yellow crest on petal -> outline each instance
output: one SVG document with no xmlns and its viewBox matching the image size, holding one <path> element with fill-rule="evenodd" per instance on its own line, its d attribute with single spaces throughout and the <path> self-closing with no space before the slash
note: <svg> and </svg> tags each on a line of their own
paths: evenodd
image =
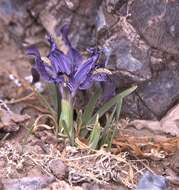
<svg viewBox="0 0 179 190">
<path fill-rule="evenodd" d="M 104 73 L 110 75 L 113 73 L 109 70 L 105 68 L 100 68 L 96 69 L 93 73 L 93 74 Z"/>
<path fill-rule="evenodd" d="M 42 61 L 47 64 L 50 65 L 51 65 L 51 62 L 49 58 L 45 57 L 41 57 Z"/>
</svg>

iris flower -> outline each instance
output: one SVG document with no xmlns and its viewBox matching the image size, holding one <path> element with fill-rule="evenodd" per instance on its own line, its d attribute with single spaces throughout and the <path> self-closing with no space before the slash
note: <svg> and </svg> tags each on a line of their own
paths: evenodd
<svg viewBox="0 0 179 190">
<path fill-rule="evenodd" d="M 38 49 L 34 47 L 28 48 L 27 53 L 35 57 L 35 64 L 32 70 L 32 74 L 35 80 L 41 76 L 45 80 L 51 83 L 57 84 L 60 90 L 62 97 L 66 96 L 65 91 L 69 93 L 72 98 L 76 95 L 77 90 L 82 90 L 89 89 L 92 85 L 94 81 L 106 81 L 109 73 L 105 68 L 104 70 L 104 65 L 98 63 L 99 55 L 100 54 L 95 48 L 91 48 L 87 49 L 90 55 L 89 58 L 85 58 L 74 48 L 72 46 L 68 38 L 68 27 L 66 24 L 61 30 L 59 35 L 61 35 L 64 42 L 68 49 L 69 50 L 65 53 L 59 49 L 54 39 L 50 36 L 48 36 L 48 41 L 50 45 L 50 51 L 46 58 L 42 58 Z"/>
<path fill-rule="evenodd" d="M 76 94 L 78 90 L 83 90 L 88 89 L 92 86 L 94 81 L 106 81 L 109 73 L 109 71 L 103 67 L 106 64 L 100 64 L 98 61 L 100 53 L 94 48 L 90 48 L 86 50 L 90 53 L 88 58 L 83 57 L 79 52 L 79 51 L 72 46 L 68 37 L 68 26 L 66 25 L 61 28 L 61 30 L 57 33 L 57 37 L 56 39 L 49 35 L 48 37 L 48 41 L 50 45 L 50 49 L 49 54 L 45 58 L 41 56 L 39 51 L 36 47 L 32 47 L 28 48 L 27 53 L 35 58 L 35 63 L 32 69 L 32 73 L 34 80 L 38 80 L 38 79 L 42 78 L 48 82 L 53 83 L 57 85 L 62 97 L 61 106 L 61 117 L 66 123 L 66 127 L 70 127 L 72 130 L 72 126 L 73 118 L 73 113 L 70 113 L 70 110 L 74 110 L 72 109 L 72 101 Z M 58 46 L 57 42 L 57 38 L 62 40 L 67 48 L 67 52 L 63 52 Z M 73 133 L 73 130 L 70 131 Z"/>
</svg>

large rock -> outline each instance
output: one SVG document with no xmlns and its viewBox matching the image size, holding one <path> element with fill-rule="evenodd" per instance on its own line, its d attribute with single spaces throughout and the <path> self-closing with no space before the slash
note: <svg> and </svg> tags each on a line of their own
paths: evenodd
<svg viewBox="0 0 179 190">
<path fill-rule="evenodd" d="M 135 0 L 131 1 L 121 0 L 82 0 L 65 1 L 57 0 L 31 0 L 27 1 L 21 0 L 0 0 L 0 20 L 4 21 L 1 25 L 7 29 L 7 33 L 3 32 L 0 35 L 0 40 L 4 40 L 7 35 L 14 39 L 18 45 L 25 45 L 35 44 L 43 47 L 47 45 L 44 42 L 44 37 L 46 33 L 53 33 L 56 28 L 60 27 L 65 23 L 70 23 L 70 38 L 73 44 L 81 50 L 91 46 L 97 46 L 104 49 L 108 64 L 107 66 L 113 72 L 112 81 L 122 90 L 132 84 L 137 83 L 139 87 L 137 92 L 127 98 L 124 107 L 125 113 L 136 118 L 159 118 L 177 101 L 179 93 L 178 88 L 178 73 L 179 37 L 179 26 L 178 22 L 179 12 L 179 1 L 147 0 Z"/>
<path fill-rule="evenodd" d="M 98 11 L 97 19 L 97 28 L 99 41 L 101 45 L 107 49 L 106 53 L 109 57 L 109 67 L 116 72 L 113 79 L 118 87 L 124 87 L 135 82 L 139 85 L 137 92 L 126 99 L 123 109 L 125 115 L 135 118 L 158 119 L 172 107 L 178 99 L 179 94 L 178 87 L 178 53 L 179 47 L 178 43 L 179 39 L 178 32 L 179 30 L 177 22 L 178 6 L 178 2 L 174 1 L 167 1 L 169 2 L 154 0 L 150 1 L 146 0 L 136 0 L 127 3 L 123 1 L 115 1 L 109 0 L 103 2 Z"/>
<path fill-rule="evenodd" d="M 67 178 L 68 168 L 66 164 L 65 166 L 65 164 L 62 160 L 58 159 L 52 159 L 49 163 L 49 169 L 52 171 L 53 175 L 59 179 L 65 179 L 66 176 Z"/>
<path fill-rule="evenodd" d="M 145 84 L 140 88 L 139 89 L 138 93 L 149 109 L 153 111 L 159 118 L 164 115 L 169 108 L 174 105 L 179 96 L 179 72 L 171 69 L 172 70 L 169 70 L 161 71 L 158 77 L 154 78 L 149 82 Z"/>
<path fill-rule="evenodd" d="M 126 98 L 125 103 L 123 110 L 125 113 L 127 115 L 134 118 L 153 119 L 159 119 L 175 104 L 179 97 L 179 72 L 175 69 L 167 69 L 169 70 L 160 71 L 158 75 L 159 76 L 156 76 L 151 80 L 139 86 L 138 91 L 134 94 Z"/>
<path fill-rule="evenodd" d="M 120 87 L 126 78 L 129 83 L 137 82 L 137 83 L 145 81 L 151 79 L 150 60 L 150 48 L 140 37 L 130 23 L 127 22 L 126 18 L 122 16 L 120 17 L 112 14 L 113 6 L 112 2 L 108 1 L 107 7 L 104 0 L 97 13 L 97 33 L 99 43 L 104 49 L 107 56 L 109 56 L 109 62 L 107 66 L 117 72 L 112 72 L 116 74 L 118 83 L 119 83 Z M 115 4 L 114 9 L 120 5 L 124 5 L 122 4 Z"/>
<path fill-rule="evenodd" d="M 36 4 L 38 3 L 31 3 L 30 7 L 29 8 L 34 17 L 38 18 L 38 22 L 45 28 L 48 33 L 53 33 L 55 29 L 64 25 L 64 23 L 68 23 L 70 25 L 71 35 L 72 40 L 74 45 L 79 47 L 81 48 L 85 48 L 88 46 L 94 46 L 96 38 L 95 37 L 95 17 L 99 0 L 95 0 L 87 1 L 89 0 L 84 0 L 80 2 L 76 0 L 74 1 L 65 1 L 57 0 L 51 1 L 53 0 L 49 1 L 45 1 L 47 2 Z"/>
<path fill-rule="evenodd" d="M 7 32 L 9 33 L 9 37 L 10 37 L 17 41 L 21 40 L 24 36 L 25 32 L 25 27 L 24 22 L 25 24 L 25 18 L 26 20 L 28 16 L 26 9 L 26 5 L 25 1 L 21 0 L 1 0 L 0 3 L 0 22 L 4 23 L 7 27 Z M 26 21 L 27 24 L 27 19 Z"/>
<path fill-rule="evenodd" d="M 179 24 L 178 20 L 179 14 L 179 1 L 173 1 L 153 0 L 134 0 L 130 7 L 130 11 L 131 17 L 130 19 L 132 24 L 136 29 L 144 38 L 151 47 L 153 47 L 157 48 L 174 55 L 178 55 L 179 53 Z"/>
</svg>

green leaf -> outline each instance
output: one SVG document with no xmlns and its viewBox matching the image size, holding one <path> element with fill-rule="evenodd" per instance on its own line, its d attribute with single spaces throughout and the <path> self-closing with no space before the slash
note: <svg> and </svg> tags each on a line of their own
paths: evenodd
<svg viewBox="0 0 179 190">
<path fill-rule="evenodd" d="M 83 115 L 82 116 L 82 124 L 85 125 L 86 125 L 92 116 L 93 113 L 98 99 L 101 95 L 101 90 L 102 89 L 98 88 L 94 91 L 94 96 L 92 96 L 85 108 L 84 111 Z"/>
<path fill-rule="evenodd" d="M 98 147 L 99 139 L 100 141 L 101 127 L 99 121 L 99 117 L 97 114 L 96 119 L 96 120 L 93 128 L 90 135 L 89 143 L 89 147 L 93 149 L 96 149 Z"/>
<path fill-rule="evenodd" d="M 73 146 L 74 146 L 75 142 L 74 140 L 74 136 L 71 135 L 65 121 L 63 119 L 61 122 L 61 126 L 62 125 L 65 132 L 70 142 L 70 145 Z"/>
<path fill-rule="evenodd" d="M 61 113 L 59 121 L 59 127 L 63 127 L 66 133 L 70 138 L 71 144 L 74 144 L 75 135 L 74 132 L 75 134 L 73 123 L 73 107 L 71 102 L 64 99 L 62 99 L 61 102 Z"/>
<path fill-rule="evenodd" d="M 119 107 L 120 109 L 123 98 L 127 96 L 133 92 L 135 89 L 136 91 L 137 86 L 134 86 L 126 90 L 112 98 L 99 109 L 93 116 L 88 123 L 91 124 L 95 122 L 95 119 L 98 114 L 100 119 L 107 111 L 109 111 L 115 104 L 119 104 L 118 110 L 120 110 Z M 118 112 L 118 116 L 119 114 L 121 112 Z"/>
<path fill-rule="evenodd" d="M 114 115 L 116 111 L 117 107 L 117 104 L 113 109 L 113 110 L 109 118 L 107 118 L 107 121 L 105 126 L 104 127 L 103 132 L 102 130 L 101 141 L 101 145 L 106 144 L 108 144 L 108 142 L 110 138 L 109 139 L 110 135 L 110 129 L 113 123 L 114 119 Z"/>
<path fill-rule="evenodd" d="M 61 110 L 61 97 L 58 86 L 57 84 L 47 84 L 48 91 L 50 95 L 49 98 L 50 102 L 54 108 L 57 113 L 57 122 L 59 121 Z"/>
<path fill-rule="evenodd" d="M 121 111 L 123 100 L 123 98 L 119 99 L 119 102 L 117 103 L 116 112 L 116 120 L 119 120 L 119 118 Z"/>
<path fill-rule="evenodd" d="M 116 126 L 114 126 L 113 130 L 112 128 L 112 133 L 110 139 L 109 137 L 108 148 L 109 152 L 110 151 L 112 146 L 112 141 L 115 135 L 117 127 L 116 129 Z"/>
<path fill-rule="evenodd" d="M 48 91 L 49 95 L 48 93 L 48 102 L 52 105 L 56 112 L 58 109 L 59 102 L 58 99 L 59 90 L 57 91 L 58 86 L 52 83 L 50 83 L 46 85 L 46 87 Z"/>
<path fill-rule="evenodd" d="M 41 104 L 47 108 L 54 118 L 56 118 L 56 112 L 55 111 L 51 106 L 45 97 L 46 96 L 44 96 L 33 88 L 33 92 L 37 95 L 39 99 Z"/>
<path fill-rule="evenodd" d="M 62 125 L 65 132 L 68 137 L 68 138 L 70 142 L 70 144 L 73 144 L 73 142 L 70 135 L 68 128 L 65 121 L 63 120 L 61 120 L 61 125 Z"/>
<path fill-rule="evenodd" d="M 77 118 L 76 119 L 77 129 L 80 130 L 82 126 L 82 110 L 79 110 L 79 112 L 76 108 L 75 112 L 76 110 Z"/>
<path fill-rule="evenodd" d="M 57 120 L 58 122 L 60 118 L 61 108 L 61 96 L 59 92 L 59 89 L 56 83 L 55 86 L 55 101 L 56 99 L 55 103 L 56 101 L 57 116 Z"/>
</svg>

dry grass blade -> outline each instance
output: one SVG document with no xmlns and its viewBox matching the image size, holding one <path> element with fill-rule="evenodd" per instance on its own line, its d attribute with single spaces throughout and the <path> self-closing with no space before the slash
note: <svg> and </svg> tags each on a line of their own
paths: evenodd
<svg viewBox="0 0 179 190">
<path fill-rule="evenodd" d="M 50 130 L 54 129 L 58 130 L 58 125 L 56 121 L 52 115 L 48 114 L 43 114 L 45 115 L 40 115 L 35 121 L 32 128 L 32 130 L 33 134 L 36 130 L 37 132 L 37 129 L 42 127 L 46 129 L 52 129 Z M 39 123 L 42 118 L 49 118 L 53 121 L 54 125 L 55 126 L 51 127 L 45 124 L 39 124 Z"/>
<path fill-rule="evenodd" d="M 113 145 L 118 148 L 118 152 L 125 151 L 131 151 L 134 155 L 139 156 L 148 157 L 158 159 L 162 159 L 166 157 L 166 155 L 169 155 L 174 153 L 179 147 L 179 137 L 169 138 L 159 138 L 158 136 L 148 137 L 139 137 L 126 135 L 122 135 L 116 139 L 113 140 Z M 113 153 L 115 151 L 117 151 L 113 149 Z"/>
<path fill-rule="evenodd" d="M 145 128 L 150 130 L 156 134 L 157 133 L 159 133 L 170 134 L 174 136 L 179 136 L 179 104 L 178 104 L 169 111 L 160 121 L 142 120 L 134 120 L 129 124 L 139 129 Z"/>
<path fill-rule="evenodd" d="M 112 180 L 117 182 L 121 182 L 126 186 L 130 188 L 134 188 L 136 184 L 137 180 L 136 176 L 139 176 L 143 174 L 143 170 L 147 168 L 142 164 L 140 164 L 140 169 L 139 167 L 138 169 L 139 161 L 139 160 L 136 161 L 127 159 L 125 153 L 123 154 L 114 155 L 110 153 L 103 150 L 98 150 L 100 151 L 94 150 L 91 151 L 88 149 L 85 150 L 84 147 L 82 150 L 78 149 L 76 149 L 75 153 L 73 149 L 71 153 L 69 149 L 64 156 L 63 154 L 63 158 L 65 158 L 65 161 L 69 167 L 72 172 L 70 175 L 70 180 L 72 184 L 78 183 L 84 181 L 89 181 L 91 180 L 98 183 L 107 183 Z M 74 174 L 75 172 L 75 176 L 73 176 Z"/>
<path fill-rule="evenodd" d="M 28 95 L 24 97 L 14 100 L 7 101 L 4 103 L 9 104 L 14 104 L 19 103 L 24 101 L 35 100 L 36 98 L 34 92 L 33 92 Z"/>
<path fill-rule="evenodd" d="M 36 106 L 32 104 L 29 104 L 27 103 L 23 110 L 23 111 L 29 108 L 31 108 L 37 110 L 37 111 L 42 113 L 45 114 L 49 114 L 50 112 L 46 109 L 43 107 Z"/>
<path fill-rule="evenodd" d="M 92 150 L 83 148 L 83 149 L 72 147 L 67 147 L 62 153 L 56 149 L 53 145 L 50 145 L 46 151 L 46 153 L 38 153 L 34 151 L 32 152 L 24 151 L 26 152 L 16 153 L 15 148 L 8 143 L 4 149 L 4 147 L 0 148 L 1 156 L 7 158 L 9 164 L 8 166 L 10 171 L 12 166 L 18 163 L 14 163 L 11 159 L 9 152 L 14 152 L 15 156 L 17 153 L 18 161 L 23 163 L 29 160 L 33 162 L 33 164 L 41 168 L 47 175 L 52 175 L 51 171 L 49 167 L 49 162 L 53 159 L 61 159 L 68 167 L 69 172 L 69 176 L 68 180 L 71 184 L 75 184 L 81 182 L 94 182 L 102 184 L 110 183 L 108 182 L 112 181 L 119 182 L 132 189 L 136 186 L 138 178 L 142 176 L 144 171 L 148 166 L 144 164 L 144 160 L 131 160 L 127 157 L 129 153 L 121 153 L 117 155 L 114 155 L 104 150 Z"/>
<path fill-rule="evenodd" d="M 75 141 L 75 142 L 78 146 L 80 149 L 86 149 L 90 147 L 84 143 L 83 142 L 78 139 L 80 138 L 76 138 Z"/>
<path fill-rule="evenodd" d="M 41 102 L 43 106 L 44 105 L 46 107 L 53 116 L 55 119 L 57 116 L 56 112 L 52 109 L 52 108 L 48 102 L 43 95 L 42 95 L 38 92 L 32 87 L 33 92 L 34 92 Z"/>
</svg>

